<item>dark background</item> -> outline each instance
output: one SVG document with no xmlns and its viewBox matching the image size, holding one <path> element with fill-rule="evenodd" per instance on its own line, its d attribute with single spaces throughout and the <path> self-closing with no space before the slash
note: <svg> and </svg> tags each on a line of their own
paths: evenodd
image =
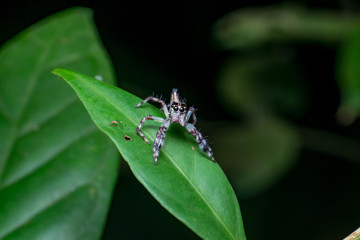
<svg viewBox="0 0 360 240">
<path fill-rule="evenodd" d="M 154 93 L 168 98 L 172 88 L 177 86 L 183 96 L 200 110 L 198 114 L 199 122 L 204 132 L 211 133 L 210 125 L 200 123 L 212 122 L 235 121 L 238 117 L 224 107 L 217 99 L 215 81 L 222 64 L 232 52 L 219 50 L 213 40 L 212 27 L 219 18 L 236 9 L 255 6 L 262 7 L 284 2 L 279 1 L 246 1 L 196 4 L 162 5 L 124 2 L 90 1 L 13 1 L 0 4 L 0 43 L 3 43 L 28 26 L 49 15 L 72 6 L 85 6 L 93 9 L 96 24 L 104 44 L 114 64 L 119 86 L 141 97 Z M 341 239 L 359 227 L 360 217 L 360 196 L 358 192 L 360 179 L 358 162 L 349 160 L 344 156 L 330 152 L 322 152 L 301 147 L 298 159 L 294 167 L 281 178 L 276 184 L 252 197 L 239 197 L 247 239 Z M 197 239 L 198 237 L 163 209 L 136 180 L 123 162 L 104 234 L 103 239 Z M 360 139 L 359 120 L 346 127 L 341 126 L 334 117 L 340 103 L 340 94 L 334 73 L 337 51 L 337 45 L 327 46 L 317 43 L 292 43 L 307 89 L 309 103 L 301 117 L 291 119 L 295 125 L 316 128 L 354 139 Z M 355 13 L 359 11 L 360 3 L 354 0 L 310 0 L 306 1 L 284 1 L 288 3 L 295 3 L 310 9 L 322 9 Z M 123 56 L 124 52 L 134 57 L 128 61 Z M 142 70 L 133 67 L 135 61 Z"/>
</svg>

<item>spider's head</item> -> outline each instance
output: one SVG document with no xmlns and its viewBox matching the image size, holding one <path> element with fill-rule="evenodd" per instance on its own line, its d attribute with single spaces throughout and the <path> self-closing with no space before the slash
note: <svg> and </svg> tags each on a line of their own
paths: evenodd
<svg viewBox="0 0 360 240">
<path fill-rule="evenodd" d="M 185 101 L 183 101 L 180 97 L 177 89 L 173 89 L 171 96 L 171 100 L 169 106 L 169 111 L 172 118 L 174 122 L 178 122 L 181 123 L 184 121 L 186 114 L 186 106 Z"/>
</svg>

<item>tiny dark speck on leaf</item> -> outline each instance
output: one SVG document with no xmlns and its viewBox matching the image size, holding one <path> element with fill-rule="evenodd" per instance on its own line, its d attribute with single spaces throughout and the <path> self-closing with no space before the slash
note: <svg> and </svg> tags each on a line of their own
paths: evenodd
<svg viewBox="0 0 360 240">
<path fill-rule="evenodd" d="M 131 141 L 132 139 L 130 136 L 126 135 L 124 137 L 125 142 L 126 141 Z"/>
</svg>

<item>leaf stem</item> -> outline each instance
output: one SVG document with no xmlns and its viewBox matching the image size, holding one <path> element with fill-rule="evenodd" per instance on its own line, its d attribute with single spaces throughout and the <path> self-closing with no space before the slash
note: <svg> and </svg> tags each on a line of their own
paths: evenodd
<svg viewBox="0 0 360 240">
<path fill-rule="evenodd" d="M 360 228 L 359 228 L 356 230 L 351 234 L 345 238 L 343 239 L 346 240 L 360 240 Z"/>
</svg>

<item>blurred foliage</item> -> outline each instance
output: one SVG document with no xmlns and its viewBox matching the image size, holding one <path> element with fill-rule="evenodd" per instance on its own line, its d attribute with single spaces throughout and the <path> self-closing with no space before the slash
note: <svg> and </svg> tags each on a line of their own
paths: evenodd
<svg viewBox="0 0 360 240">
<path fill-rule="evenodd" d="M 338 42 L 344 40 L 357 26 L 357 22 L 358 18 L 346 17 L 334 12 L 314 10 L 307 10 L 299 6 L 289 5 L 283 6 L 276 6 L 257 8 L 239 9 L 228 14 L 217 22 L 214 28 L 214 35 L 220 46 L 225 49 L 233 50 L 250 48 L 269 43 L 283 42 L 288 41 L 316 41 L 321 43 L 334 42 Z"/>
<path fill-rule="evenodd" d="M 260 117 L 265 114 L 276 114 L 295 117 L 299 117 L 304 113 L 307 102 L 307 97 L 306 88 L 302 80 L 300 71 L 294 61 L 295 57 L 294 54 L 290 54 L 284 51 L 274 54 L 265 53 L 261 55 L 250 56 L 245 58 L 238 55 L 237 56 L 229 57 L 223 65 L 218 76 L 217 90 L 220 95 L 226 109 L 236 115 L 241 115 L 245 113 L 254 117 Z"/>
<path fill-rule="evenodd" d="M 249 197 L 259 193 L 272 185 L 285 173 L 289 171 L 295 162 L 299 148 L 298 138 L 293 129 L 287 124 L 276 119 L 270 119 L 265 117 L 259 121 L 253 122 L 244 125 L 236 124 L 227 124 L 227 126 L 217 130 L 214 134 L 214 143 L 217 155 L 221 160 L 225 172 L 231 176 L 237 190 L 241 193 L 243 197 Z"/>
<path fill-rule="evenodd" d="M 341 48 L 339 53 L 339 57 L 337 69 L 338 73 L 338 81 L 341 93 L 341 105 L 338 114 L 339 120 L 345 124 L 345 125 L 350 124 L 360 115 L 360 21 L 358 21 L 358 26 L 346 40 Z"/>
<path fill-rule="evenodd" d="M 333 47 L 341 45 L 338 66 L 339 77 L 338 81 L 341 93 L 342 103 L 338 112 L 338 119 L 344 124 L 351 124 L 359 114 L 360 98 L 360 31 L 358 17 L 344 16 L 338 13 L 322 11 L 312 11 L 292 6 L 272 7 L 240 9 L 227 14 L 214 25 L 214 38 L 219 47 L 232 53 L 221 67 L 218 77 L 217 88 L 219 97 L 224 107 L 241 121 L 227 124 L 225 128 L 217 128 L 215 132 L 216 154 L 227 169 L 240 195 L 249 197 L 264 191 L 288 172 L 294 164 L 301 148 L 305 144 L 300 128 L 293 124 L 293 120 L 300 119 L 305 113 L 308 107 L 308 90 L 294 51 L 296 43 L 304 42 L 322 44 L 332 43 Z M 327 151 L 322 144 L 322 151 Z M 327 152 L 333 152 L 331 148 Z"/>
<path fill-rule="evenodd" d="M 92 11 L 82 8 L 74 8 L 51 16 L 25 30 L 3 45 L 0 51 L 0 199 L 0 239 L 100 239 L 118 171 L 118 155 L 111 141 L 95 127 L 82 105 L 70 87 L 49 72 L 56 67 L 68 67 L 94 76 L 99 75 L 108 83 L 114 83 L 113 69 L 108 56 L 100 42 L 92 18 Z"/>
</svg>

